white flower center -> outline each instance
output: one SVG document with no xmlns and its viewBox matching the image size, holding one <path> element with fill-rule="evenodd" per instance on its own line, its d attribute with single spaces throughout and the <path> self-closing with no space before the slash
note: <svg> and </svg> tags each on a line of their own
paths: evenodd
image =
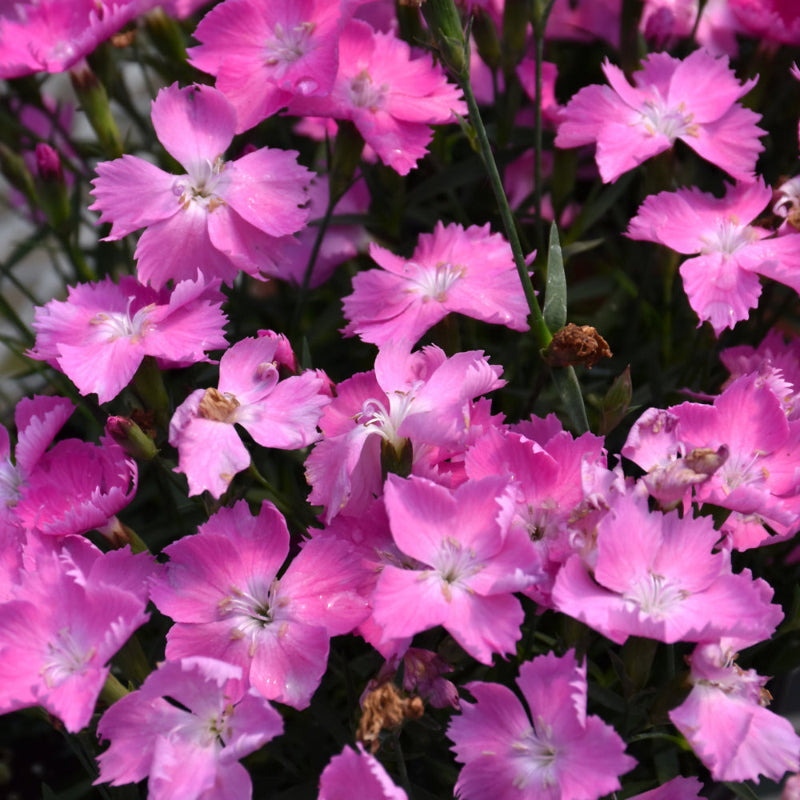
<svg viewBox="0 0 800 800">
<path fill-rule="evenodd" d="M 731 255 L 739 249 L 748 245 L 758 239 L 758 233 L 750 226 L 741 224 L 735 214 L 719 219 L 716 230 L 700 237 L 704 245 L 701 254 L 720 252 L 727 255 Z"/>
<path fill-rule="evenodd" d="M 379 87 L 375 86 L 370 75 L 365 68 L 351 80 L 349 93 L 351 102 L 356 108 L 366 108 L 373 112 L 378 111 L 383 105 L 385 93 L 389 90 L 388 84 L 383 84 Z"/>
<path fill-rule="evenodd" d="M 660 620 L 670 615 L 674 608 L 679 605 L 688 597 L 688 593 L 663 576 L 648 572 L 648 575 L 641 579 L 627 592 L 622 596 L 625 600 L 638 606 L 642 613 L 656 620 Z"/>
<path fill-rule="evenodd" d="M 56 634 L 56 638 L 47 643 L 47 655 L 41 671 L 44 681 L 48 688 L 56 687 L 74 674 L 83 672 L 87 664 L 93 657 L 95 653 L 95 647 L 86 648 L 75 640 L 68 628 L 63 628 Z"/>
<path fill-rule="evenodd" d="M 522 737 L 512 742 L 511 747 L 516 757 L 517 771 L 512 783 L 516 789 L 524 790 L 532 780 L 542 789 L 547 789 L 558 785 L 558 778 L 555 766 L 557 755 L 557 749 L 548 741 L 552 733 L 551 729 L 539 718 L 540 735 L 532 728 Z"/>
<path fill-rule="evenodd" d="M 652 135 L 659 133 L 667 137 L 672 144 L 678 138 L 684 136 L 698 136 L 698 128 L 692 121 L 694 115 L 686 112 L 682 102 L 678 108 L 670 108 L 659 96 L 657 99 L 647 100 L 642 110 L 640 124 L 644 126 L 648 133 Z"/>
<path fill-rule="evenodd" d="M 130 306 L 133 298 L 129 298 L 127 312 L 99 312 L 92 317 L 89 324 L 96 327 L 97 333 L 97 338 L 106 342 L 112 342 L 121 338 L 130 339 L 132 343 L 138 343 L 150 330 L 152 326 L 149 320 L 149 315 L 156 305 L 151 304 L 140 309 L 131 317 Z"/>
<path fill-rule="evenodd" d="M 265 61 L 266 66 L 275 66 L 282 65 L 287 66 L 303 57 L 308 52 L 309 46 L 308 41 L 316 26 L 314 22 L 303 22 L 286 30 L 280 23 L 276 23 L 273 29 L 273 39 L 268 39 L 265 45 L 266 56 Z"/>
<path fill-rule="evenodd" d="M 414 399 L 413 393 L 395 391 L 388 395 L 390 407 L 388 411 L 380 400 L 371 397 L 363 403 L 362 410 L 355 417 L 355 422 L 369 428 L 380 436 L 395 448 L 399 452 L 405 440 L 396 433 L 402 422 L 408 415 Z"/>
<path fill-rule="evenodd" d="M 210 213 L 220 206 L 224 205 L 225 201 L 214 192 L 220 175 L 225 168 L 225 163 L 220 155 L 212 162 L 207 159 L 200 164 L 193 175 L 187 175 L 176 177 L 172 187 L 172 192 L 179 198 L 179 202 L 184 211 L 193 203 L 200 206 Z"/>
<path fill-rule="evenodd" d="M 228 594 L 218 604 L 218 611 L 221 617 L 231 619 L 230 637 L 235 640 L 249 638 L 249 656 L 254 656 L 261 635 L 264 629 L 276 623 L 279 625 L 279 633 L 288 624 L 281 613 L 281 608 L 289 602 L 289 598 L 279 596 L 280 582 L 277 578 L 272 580 L 268 587 L 261 586 L 247 592 L 232 585 Z"/>
<path fill-rule="evenodd" d="M 463 265 L 455 265 L 448 262 L 439 262 L 433 267 L 420 265 L 414 262 L 409 262 L 406 269 L 415 273 L 413 277 L 409 276 L 410 281 L 418 285 L 419 289 L 425 300 L 433 300 L 437 302 L 446 302 L 448 289 L 463 277 L 467 271 Z"/>
</svg>

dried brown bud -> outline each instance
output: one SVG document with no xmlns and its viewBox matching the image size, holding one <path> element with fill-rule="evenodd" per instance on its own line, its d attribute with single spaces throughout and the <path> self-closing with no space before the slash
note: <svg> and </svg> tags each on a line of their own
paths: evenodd
<svg viewBox="0 0 800 800">
<path fill-rule="evenodd" d="M 580 326 L 570 323 L 555 333 L 551 342 L 544 353 L 544 359 L 549 366 L 556 367 L 572 366 L 583 363 L 589 369 L 603 358 L 610 358 L 612 354 L 607 343 L 594 327 L 586 325 Z"/>
<path fill-rule="evenodd" d="M 388 682 L 367 693 L 362 702 L 362 713 L 356 736 L 358 740 L 368 747 L 373 754 L 378 750 L 380 733 L 384 729 L 391 730 L 400 726 L 405 719 L 417 719 L 424 715 L 424 702 L 419 696 L 404 697 L 393 683 Z"/>
</svg>

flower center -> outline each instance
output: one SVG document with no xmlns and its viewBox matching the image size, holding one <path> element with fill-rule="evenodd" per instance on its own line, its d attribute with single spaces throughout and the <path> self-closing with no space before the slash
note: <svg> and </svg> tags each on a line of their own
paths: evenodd
<svg viewBox="0 0 800 800">
<path fill-rule="evenodd" d="M 698 136 L 698 126 L 692 123 L 693 115 L 686 112 L 683 102 L 676 108 L 669 108 L 662 98 L 658 97 L 646 101 L 642 110 L 640 122 L 651 136 L 660 133 L 669 139 L 672 144 L 678 138 L 684 136 Z"/>
<path fill-rule="evenodd" d="M 435 568 L 441 582 L 441 590 L 446 600 L 450 602 L 452 595 L 453 586 L 469 591 L 467 580 L 482 569 L 483 565 L 477 562 L 475 552 L 469 548 L 465 548 L 462 543 L 452 537 L 448 537 L 442 540 L 440 548 L 437 554 Z"/>
<path fill-rule="evenodd" d="M 633 586 L 630 591 L 623 595 L 624 599 L 638 606 L 641 612 L 657 620 L 664 619 L 681 603 L 689 596 L 687 592 L 675 585 L 663 576 L 652 573 L 648 573 Z"/>
<path fill-rule="evenodd" d="M 260 634 L 267 628 L 279 621 L 280 609 L 289 602 L 288 598 L 279 596 L 280 582 L 277 578 L 272 580 L 268 588 L 260 587 L 250 591 L 242 590 L 235 586 L 230 587 L 229 593 L 218 604 L 219 615 L 224 618 L 231 618 L 232 624 L 230 635 L 231 639 L 236 640 L 246 638 L 250 639 L 249 656 L 254 657 Z M 286 625 L 285 621 L 280 625 Z"/>
<path fill-rule="evenodd" d="M 384 96 L 389 88 L 388 84 L 383 84 L 379 87 L 375 86 L 370 75 L 366 69 L 364 69 L 350 81 L 350 99 L 352 104 L 358 108 L 367 108 L 373 113 L 378 111 L 382 107 L 384 100 Z"/>
<path fill-rule="evenodd" d="M 558 785 L 558 781 L 555 765 L 557 754 L 556 748 L 548 740 L 552 732 L 540 717 L 538 726 L 543 734 L 541 738 L 533 728 L 520 738 L 512 742 L 511 747 L 517 760 L 517 772 L 512 783 L 516 789 L 523 790 L 533 780 L 544 790 Z"/>
<path fill-rule="evenodd" d="M 219 155 L 212 163 L 208 158 L 195 167 L 195 174 L 176 177 L 172 187 L 172 192 L 179 198 L 179 202 L 183 210 L 188 210 L 192 203 L 200 206 L 210 213 L 219 207 L 225 204 L 224 200 L 214 192 L 220 176 L 225 167 L 225 162 Z"/>
<path fill-rule="evenodd" d="M 240 405 L 236 397 L 229 393 L 224 394 L 213 388 L 208 388 L 200 402 L 198 410 L 199 414 L 202 418 L 214 421 L 227 422 L 233 422 L 235 411 Z"/>
<path fill-rule="evenodd" d="M 266 55 L 265 66 L 276 66 L 280 64 L 287 66 L 303 57 L 308 50 L 308 41 L 316 26 L 315 23 L 307 21 L 286 30 L 280 23 L 276 23 L 273 29 L 273 38 L 268 40 L 265 44 Z"/>
<path fill-rule="evenodd" d="M 74 674 L 83 672 L 87 663 L 91 660 L 95 653 L 95 647 L 84 649 L 73 637 L 69 628 L 62 628 L 56 635 L 55 640 L 47 643 L 47 653 L 41 673 L 48 688 L 57 687 L 64 681 Z"/>
<path fill-rule="evenodd" d="M 715 231 L 701 237 L 701 241 L 705 244 L 700 254 L 706 254 L 714 252 L 720 252 L 730 256 L 739 249 L 750 244 L 758 239 L 758 232 L 750 226 L 741 224 L 734 214 L 719 220 Z"/>
<path fill-rule="evenodd" d="M 360 412 L 355 415 L 355 422 L 369 428 L 394 447 L 397 452 L 401 450 L 405 442 L 404 438 L 398 435 L 397 430 L 405 418 L 409 413 L 414 397 L 413 393 L 396 391 L 388 395 L 389 403 L 389 411 L 379 399 L 371 398 L 365 401 Z"/>
<path fill-rule="evenodd" d="M 448 262 L 439 262 L 433 267 L 422 266 L 410 261 L 408 268 L 415 270 L 418 274 L 410 280 L 418 285 L 425 300 L 433 300 L 437 302 L 446 302 L 448 289 L 463 277 L 467 269 L 461 265 L 455 265 Z"/>
</svg>

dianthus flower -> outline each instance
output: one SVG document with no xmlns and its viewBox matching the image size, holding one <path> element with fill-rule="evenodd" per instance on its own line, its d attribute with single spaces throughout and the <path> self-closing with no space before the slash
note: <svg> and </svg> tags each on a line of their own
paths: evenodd
<svg viewBox="0 0 800 800">
<path fill-rule="evenodd" d="M 224 507 L 199 528 L 197 535 L 183 538 L 163 550 L 171 559 L 162 578 L 154 581 L 150 597 L 161 611 L 176 620 L 167 636 L 167 659 L 179 659 L 188 656 L 215 656 L 242 668 L 244 678 L 265 697 L 299 708 L 306 708 L 326 669 L 331 636 L 348 633 L 368 615 L 367 603 L 357 594 L 360 566 L 347 542 L 317 537 L 307 542 L 278 579 L 277 575 L 289 552 L 289 534 L 284 519 L 273 505 L 264 502 L 258 516 L 253 518 L 245 501 L 239 501 L 233 508 Z"/>
<path fill-rule="evenodd" d="M 219 291 L 219 280 L 206 284 L 202 276 L 196 281 L 183 281 L 171 292 L 142 286 L 134 277 L 124 276 L 117 285 L 108 277 L 102 282 L 69 287 L 67 301 L 53 300 L 36 309 L 32 326 L 36 332 L 35 347 L 26 354 L 33 358 L 46 361 L 66 374 L 84 395 L 96 393 L 101 404 L 113 399 L 129 383 L 145 356 L 155 356 L 166 366 L 181 366 L 208 360 L 205 351 L 227 347 L 223 328 L 227 319 L 220 309 L 225 297 Z"/>
<path fill-rule="evenodd" d="M 185 168 L 187 175 L 172 175 L 144 160 L 130 155 L 98 165 L 92 193 L 96 199 L 91 209 L 101 211 L 100 222 L 113 222 L 108 240 L 116 240 L 142 227 L 146 228 L 140 238 L 135 252 L 139 280 L 160 287 L 169 281 L 195 280 L 198 273 L 231 284 L 241 269 L 257 279 L 273 269 L 288 237 L 303 228 L 308 218 L 306 189 L 312 174 L 297 163 L 295 151 L 262 148 L 230 162 L 221 158 L 236 132 L 236 112 L 223 94 L 212 87 L 195 85 L 181 89 L 175 84 L 160 91 L 152 105 L 152 122 L 159 139 L 169 153 Z"/>
<path fill-rule="evenodd" d="M 251 800 L 252 784 L 248 770 L 238 761 L 283 732 L 283 724 L 279 713 L 254 690 L 242 691 L 241 668 L 215 659 L 197 657 L 164 663 L 147 677 L 140 689 L 125 696 L 108 709 L 98 723 L 98 737 L 111 741 L 110 747 L 98 757 L 100 775 L 96 782 L 116 786 L 148 779 L 148 797 L 164 800 Z"/>
<path fill-rule="evenodd" d="M 444 225 L 439 221 L 432 234 L 422 234 L 410 259 L 404 259 L 375 244 L 370 244 L 370 255 L 383 269 L 358 272 L 353 279 L 353 294 L 343 299 L 344 313 L 349 322 L 342 332 L 346 335 L 358 334 L 362 340 L 382 346 L 388 342 L 403 340 L 414 343 L 431 327 L 453 311 L 478 319 L 504 325 L 518 331 L 528 330 L 527 317 L 529 311 L 508 243 L 501 235 L 490 233 L 488 222 L 484 227 L 470 226 L 466 230 L 459 224 Z"/>
<path fill-rule="evenodd" d="M 728 57 L 716 58 L 701 48 L 681 61 L 665 53 L 651 53 L 634 77 L 634 86 L 630 85 L 621 70 L 606 61 L 603 68 L 611 86 L 594 85 L 582 88 L 564 108 L 555 143 L 559 147 L 567 148 L 597 142 L 596 160 L 603 182 L 612 182 L 647 159 L 670 148 L 679 138 L 701 156 L 739 180 L 752 181 L 758 154 L 763 148 L 758 138 L 766 133 L 756 125 L 761 116 L 735 102 L 755 85 L 756 79 L 740 84 L 728 66 Z"/>
<path fill-rule="evenodd" d="M 380 575 L 373 597 L 374 621 L 384 629 L 385 639 L 410 636 L 441 624 L 471 656 L 485 664 L 491 664 L 493 654 L 513 652 L 524 616 L 522 605 L 511 593 L 524 588 L 537 578 L 538 562 L 528 536 L 522 530 L 509 528 L 510 515 L 501 513 L 499 501 L 507 486 L 505 479 L 495 477 L 463 484 L 453 491 L 423 478 L 413 476 L 406 481 L 390 474 L 385 485 L 385 500 L 393 538 L 407 561 L 402 567 L 386 565 Z"/>
<path fill-rule="evenodd" d="M 374 148 L 381 160 L 402 175 L 407 174 L 427 152 L 427 146 L 433 136 L 431 125 L 455 122 L 455 114 L 466 115 L 467 110 L 459 89 L 448 82 L 441 67 L 433 64 L 429 56 L 412 59 L 410 46 L 392 33 L 375 32 L 367 23 L 352 19 L 343 29 L 339 41 L 339 70 L 330 94 L 323 97 L 295 97 L 287 109 L 291 114 L 320 116 L 352 121 L 367 144 Z"/>
<path fill-rule="evenodd" d="M 771 696 L 764 686 L 768 679 L 759 675 L 753 670 L 742 670 L 735 662 L 736 655 L 732 639 L 723 639 L 718 643 L 700 644 L 689 657 L 691 692 L 683 703 L 669 712 L 670 719 L 685 737 L 715 780 L 740 782 L 752 780 L 758 783 L 760 774 L 778 782 L 787 771 L 797 771 L 800 767 L 800 739 L 789 721 L 767 709 Z"/>
<path fill-rule="evenodd" d="M 201 45 L 188 50 L 190 63 L 199 69 L 217 76 L 216 86 L 237 109 L 237 133 L 247 130 L 288 104 L 295 95 L 306 96 L 326 95 L 331 91 L 338 69 L 338 39 L 342 21 L 342 3 L 325 0 L 283 0 L 266 3 L 253 0 L 226 0 L 210 11 L 198 25 L 194 35 Z"/>
<path fill-rule="evenodd" d="M 733 15 L 743 28 L 743 32 L 759 40 L 764 40 L 795 46 L 800 45 L 800 7 L 792 0 L 728 0 L 728 4 Z"/>
<path fill-rule="evenodd" d="M 330 402 L 324 378 L 316 372 L 310 371 L 279 380 L 281 338 L 264 332 L 260 336 L 240 340 L 221 357 L 218 388 L 196 389 L 176 410 L 169 425 L 169 443 L 179 450 L 179 464 L 176 470 L 187 475 L 190 496 L 207 490 L 217 499 L 223 494 L 236 474 L 250 465 L 250 455 L 235 428 L 239 424 L 262 446 L 284 449 L 299 449 L 315 441 L 319 436 L 316 427 L 324 406 Z"/>
<path fill-rule="evenodd" d="M 152 566 L 152 558 L 143 554 L 134 556 L 128 551 L 114 551 L 105 555 L 88 542 L 51 550 L 39 546 L 28 568 L 20 572 L 10 600 L 0 606 L 0 713 L 40 705 L 62 720 L 68 732 L 76 732 L 88 725 L 101 690 L 110 671 L 108 662 L 135 630 L 150 617 L 145 611 L 147 599 L 145 578 Z"/>
<path fill-rule="evenodd" d="M 559 658 L 553 652 L 522 664 L 517 682 L 530 711 L 531 718 L 513 691 L 500 683 L 471 682 L 466 687 L 476 700 L 475 704 L 462 702 L 462 713 L 453 717 L 447 731 L 458 761 L 464 764 L 455 787 L 455 796 L 467 800 L 484 800 L 489 797 L 499 800 L 595 800 L 620 788 L 619 776 L 632 769 L 636 762 L 624 752 L 625 746 L 620 736 L 597 716 L 587 716 L 587 685 L 585 664 L 578 666 L 571 651 Z"/>
<path fill-rule="evenodd" d="M 709 320 L 717 336 L 724 330 L 747 318 L 751 309 L 756 307 L 761 291 L 759 275 L 771 278 L 800 292 L 800 234 L 793 233 L 771 238 L 772 231 L 751 223 L 772 199 L 771 191 L 760 178 L 755 182 L 729 185 L 725 197 L 718 198 L 693 188 L 661 193 L 647 197 L 630 223 L 627 235 L 634 239 L 660 243 L 682 254 L 698 254 L 682 263 L 680 271 L 690 304 L 702 321 Z"/>
<path fill-rule="evenodd" d="M 676 511 L 666 514 L 648 511 L 647 505 L 629 494 L 618 498 L 608 513 L 597 525 L 596 561 L 590 572 L 580 555 L 572 555 L 558 574 L 552 594 L 555 608 L 580 620 L 618 644 L 624 643 L 628 636 L 639 636 L 669 643 L 680 641 L 707 641 L 724 635 L 767 639 L 783 616 L 780 606 L 771 604 L 772 589 L 765 581 L 753 578 L 748 569 L 734 575 L 727 552 L 712 552 L 720 536 L 709 517 L 681 518 Z"/>
<path fill-rule="evenodd" d="M 0 78 L 13 78 L 42 71 L 57 73 L 68 69 L 94 50 L 99 43 L 107 39 L 137 15 L 156 4 L 156 0 L 29 0 L 22 2 L 4 2 L 0 16 Z"/>
</svg>

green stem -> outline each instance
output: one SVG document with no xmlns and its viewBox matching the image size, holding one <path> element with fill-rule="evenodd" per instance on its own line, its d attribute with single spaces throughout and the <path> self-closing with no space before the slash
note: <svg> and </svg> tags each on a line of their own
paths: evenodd
<svg viewBox="0 0 800 800">
<path fill-rule="evenodd" d="M 514 260 L 532 317 L 532 330 L 540 349 L 544 349 L 552 341 L 552 336 L 546 325 L 534 291 L 511 210 L 506 196 L 489 141 L 468 76 L 461 82 L 468 108 L 470 121 L 476 132 L 483 160 L 496 200 L 507 238 L 511 247 Z"/>
</svg>

